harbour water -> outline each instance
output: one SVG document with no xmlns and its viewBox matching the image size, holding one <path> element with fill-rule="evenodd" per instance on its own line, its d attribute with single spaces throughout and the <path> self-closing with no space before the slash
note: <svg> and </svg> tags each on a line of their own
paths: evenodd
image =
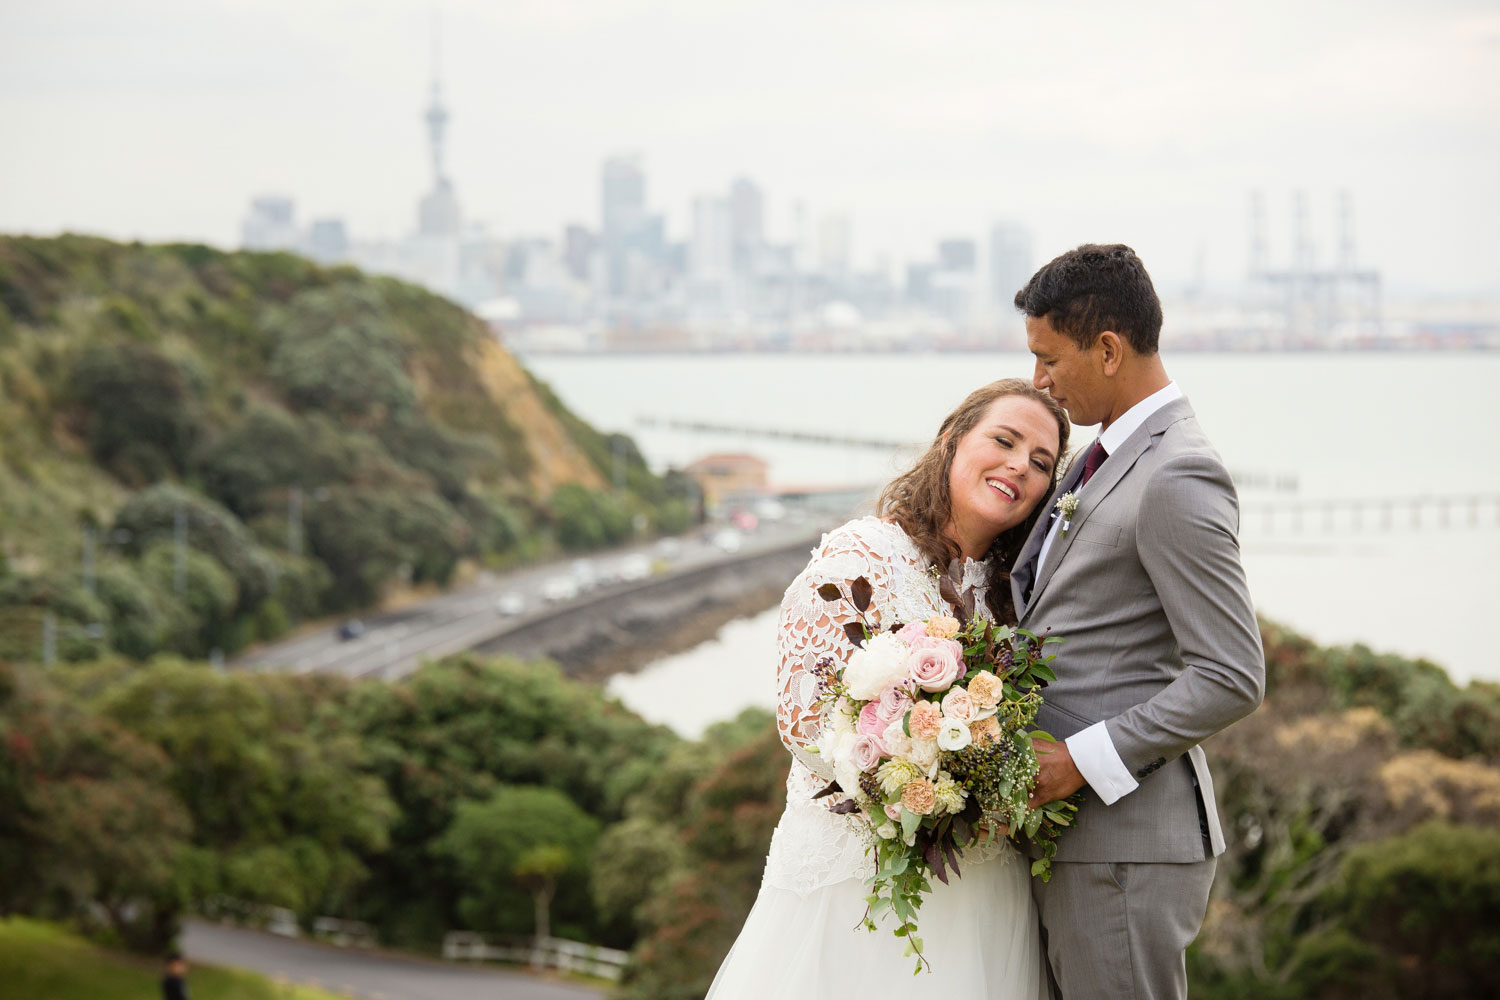
<svg viewBox="0 0 1500 1000">
<path fill-rule="evenodd" d="M 1260 613 L 1327 643 L 1357 643 L 1438 662 L 1461 684 L 1472 678 L 1500 681 L 1500 661 L 1488 629 L 1500 587 L 1500 472 L 1493 436 L 1493 401 L 1500 374 L 1497 354 L 1234 354 L 1167 357 L 1168 366 L 1242 487 L 1242 555 Z M 681 430 L 663 422 L 690 421 L 897 441 L 920 442 L 967 390 L 994 378 L 1031 373 L 1028 355 L 539 356 L 526 363 L 595 426 L 631 433 L 655 466 L 681 465 L 712 451 L 751 452 L 769 461 L 772 484 L 843 485 L 883 482 L 911 456 L 900 452 Z M 622 698 L 686 732 L 749 704 L 770 704 L 774 678 L 774 612 L 729 624 L 716 641 L 614 683 Z M 673 691 L 700 689 L 706 669 L 716 678 L 713 704 L 675 704 Z M 1328 514 L 1323 503 L 1369 501 L 1358 520 L 1346 510 Z M 673 684 L 673 670 L 692 672 L 699 684 Z M 1087 447 L 1095 429 L 1076 429 L 1074 446 Z M 1439 498 L 1465 498 L 1443 509 Z"/>
</svg>

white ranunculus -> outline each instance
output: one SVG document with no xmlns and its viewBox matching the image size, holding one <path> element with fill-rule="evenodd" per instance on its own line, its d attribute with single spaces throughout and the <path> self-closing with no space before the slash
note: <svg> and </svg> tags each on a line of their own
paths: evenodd
<svg viewBox="0 0 1500 1000">
<path fill-rule="evenodd" d="M 900 829 L 893 823 L 888 821 L 875 829 L 876 835 L 883 839 L 894 839 L 897 835 Z"/>
<path fill-rule="evenodd" d="M 938 748 L 947 751 L 959 751 L 969 746 L 972 740 L 968 725 L 955 719 L 945 718 L 936 741 Z"/>
<path fill-rule="evenodd" d="M 864 646 L 853 654 L 846 665 L 843 678 L 851 698 L 866 701 L 878 698 L 885 689 L 907 678 L 908 647 L 892 633 L 881 633 L 869 639 Z"/>
</svg>

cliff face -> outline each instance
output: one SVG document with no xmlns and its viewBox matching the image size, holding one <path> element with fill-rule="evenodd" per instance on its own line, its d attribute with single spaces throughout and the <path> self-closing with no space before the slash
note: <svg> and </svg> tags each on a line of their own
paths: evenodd
<svg viewBox="0 0 1500 1000">
<path fill-rule="evenodd" d="M 85 625 L 99 619 L 97 574 L 126 574 L 127 591 L 165 570 L 182 629 L 261 618 L 237 639 L 215 626 L 202 641 L 221 646 L 277 631 L 298 617 L 371 602 L 391 583 L 445 581 L 462 559 L 505 562 L 545 554 L 560 544 L 599 544 L 644 520 L 657 528 L 681 507 L 629 446 L 624 495 L 603 493 L 612 442 L 571 413 L 462 308 L 411 285 L 279 254 L 225 253 L 201 246 L 121 244 L 83 236 L 0 239 L 0 607 L 50 607 Z M 187 547 L 209 561 L 187 567 L 177 535 L 187 533 Z"/>
</svg>

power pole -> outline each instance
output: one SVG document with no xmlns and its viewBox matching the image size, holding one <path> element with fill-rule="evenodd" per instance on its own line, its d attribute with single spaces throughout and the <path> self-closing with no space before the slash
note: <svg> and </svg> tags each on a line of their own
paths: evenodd
<svg viewBox="0 0 1500 1000">
<path fill-rule="evenodd" d="M 84 590 L 92 596 L 96 591 L 96 540 L 97 532 L 94 526 L 90 525 L 84 527 L 82 558 L 82 575 Z"/>
<path fill-rule="evenodd" d="M 174 570 L 173 575 L 175 596 L 181 597 L 185 589 L 187 515 L 184 509 L 179 504 L 174 513 Z"/>
<path fill-rule="evenodd" d="M 288 513 L 287 548 L 294 555 L 300 555 L 302 551 L 302 533 L 303 491 L 300 485 L 293 485 L 288 495 Z"/>
<path fill-rule="evenodd" d="M 43 619 L 42 656 L 44 666 L 49 667 L 54 665 L 56 657 L 56 648 L 57 626 L 56 617 L 53 612 L 47 611 Z"/>
</svg>

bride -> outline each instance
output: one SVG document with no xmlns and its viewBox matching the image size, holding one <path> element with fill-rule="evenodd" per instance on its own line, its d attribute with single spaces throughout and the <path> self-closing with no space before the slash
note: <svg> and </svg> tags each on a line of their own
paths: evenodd
<svg viewBox="0 0 1500 1000">
<path fill-rule="evenodd" d="M 783 599 L 779 628 L 779 730 L 793 756 L 786 808 L 773 837 L 757 901 L 708 992 L 708 1000 L 869 997 L 900 982 L 903 997 L 982 997 L 988 1000 L 1041 1000 L 1048 996 L 1038 924 L 1029 887 L 1029 865 L 1004 838 L 963 853 L 962 877 L 934 885 L 917 918 L 931 972 L 915 978 L 888 912 L 874 934 L 860 926 L 874 864 L 858 819 L 828 811 L 836 797 L 812 798 L 833 776 L 814 751 L 822 720 L 813 667 L 826 656 L 846 661 L 853 649 L 842 628 L 853 619 L 846 603 L 824 603 L 814 592 L 829 581 L 845 587 L 862 575 L 874 585 L 871 623 L 912 622 L 952 612 L 940 596 L 935 571 L 962 559 L 961 590 L 973 592 L 977 611 L 1002 623 L 1015 623 L 1007 572 L 1054 484 L 1070 425 L 1060 405 L 1021 379 L 1006 379 L 976 390 L 943 421 L 935 441 L 912 469 L 891 482 L 880 497 L 879 516 L 853 520 L 826 536 Z"/>
</svg>

